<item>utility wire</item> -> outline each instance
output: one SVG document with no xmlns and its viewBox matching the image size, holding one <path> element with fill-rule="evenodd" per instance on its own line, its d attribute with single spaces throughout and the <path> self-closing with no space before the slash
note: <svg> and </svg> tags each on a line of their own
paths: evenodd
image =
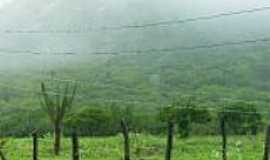
<svg viewBox="0 0 270 160">
<path fill-rule="evenodd" d="M 145 50 L 127 51 L 122 53 L 134 53 L 138 54 L 143 53 L 168 52 L 182 51 L 186 51 L 202 49 L 206 49 L 217 48 L 231 46 L 240 46 L 250 44 L 266 42 L 270 42 L 270 37 L 265 37 L 267 38 L 249 39 L 250 40 L 235 41 L 231 41 L 219 43 L 215 43 L 203 45 L 192 46 L 180 47 L 170 48 L 152 49 Z"/>
<path fill-rule="evenodd" d="M 233 16 L 235 15 L 248 14 L 259 12 L 266 11 L 270 10 L 270 6 L 266 6 L 262 7 L 256 8 L 242 10 L 236 11 L 232 11 L 221 13 L 209 15 L 196 17 L 192 18 L 182 19 L 178 20 L 160 21 L 160 22 L 144 24 L 140 25 L 130 25 L 119 27 L 118 27 L 119 29 L 132 28 L 144 28 L 156 26 L 164 26 L 175 24 L 182 24 L 192 22 L 207 20 L 216 19 L 224 17 Z"/>
<path fill-rule="evenodd" d="M 104 31 L 115 30 L 136 29 L 140 29 L 152 27 L 161 26 L 165 26 L 177 24 L 182 24 L 194 22 L 199 21 L 203 21 L 215 19 L 232 16 L 239 15 L 250 14 L 258 12 L 268 11 L 270 10 L 270 6 L 262 6 L 264 7 L 260 7 L 248 9 L 233 11 L 226 12 L 209 15 L 200 16 L 191 18 L 181 19 L 162 21 L 149 23 L 133 25 L 126 25 L 118 26 L 104 27 L 89 29 L 79 30 L 81 29 L 67 30 L 17 30 L 6 30 L 2 31 L 2 33 L 9 34 L 83 34 L 88 33 L 94 31 Z"/>
<path fill-rule="evenodd" d="M 232 113 L 247 114 L 256 114 L 269 115 L 270 113 L 270 112 L 262 111 L 255 112 L 251 111 L 239 111 L 231 109 L 218 108 L 202 107 L 197 107 L 193 108 L 189 107 L 183 107 L 179 106 L 181 107 L 177 107 L 178 109 L 183 110 L 188 109 L 198 111 L 206 111 L 210 112 L 225 113 Z"/>
<path fill-rule="evenodd" d="M 152 105 L 155 103 L 151 102 L 144 101 L 130 100 L 125 100 L 127 101 L 116 99 L 106 99 L 94 98 L 95 99 L 90 101 L 96 102 L 94 101 L 101 102 L 117 103 L 121 102 L 127 104 L 139 104 Z M 4 83 L 0 83 L 0 86 L 5 87 L 7 87 L 16 90 L 21 91 L 27 93 L 31 93 L 36 95 L 40 95 L 43 93 L 36 91 L 32 91 L 34 90 L 23 87 L 18 87 L 9 85 Z M 65 95 L 65 94 L 53 91 L 48 91 L 47 94 L 51 96 L 67 96 L 69 97 L 74 96 L 69 94 Z M 83 94 L 76 94 L 76 98 L 81 100 L 90 99 L 92 98 L 87 95 Z"/>
<path fill-rule="evenodd" d="M 189 109 L 197 111 L 204 111 L 220 113 L 230 113 L 249 114 L 254 114 L 269 115 L 270 113 L 270 112 L 264 111 L 253 112 L 251 111 L 240 111 L 229 109 L 225 109 L 225 111 L 223 107 L 223 109 L 218 108 L 202 107 L 197 107 L 195 108 L 178 106 L 177 108 L 180 109 Z M 133 104 L 137 104 L 150 105 L 157 104 L 153 102 L 135 101 L 125 100 L 113 99 L 115 100 L 109 99 L 95 99 L 90 101 L 95 102 L 103 102 L 116 103 Z M 42 93 L 38 92 L 26 88 L 18 87 L 12 87 L 14 89 L 19 90 L 25 92 L 33 93 L 39 95 Z M 54 92 L 47 92 L 48 95 L 55 96 L 65 96 L 65 95 L 60 93 Z M 85 98 L 89 99 L 90 98 L 85 95 L 76 95 L 77 98 L 81 99 Z M 9 86 L 3 83 L 0 83 L 0 86 L 6 86 L 10 87 L 12 86 Z M 69 96 L 73 96 L 71 95 L 66 95 Z"/>
<path fill-rule="evenodd" d="M 229 109 L 231 110 L 225 109 L 227 110 L 221 110 L 218 108 L 210 108 L 205 107 L 195 108 L 187 107 L 177 106 L 178 109 L 184 109 L 201 110 L 212 111 L 228 113 L 235 113 L 252 114 L 256 113 L 261 114 L 270 114 L 270 112 L 244 112 L 233 110 Z M 103 102 L 116 103 L 135 104 L 152 105 L 157 103 L 144 101 L 130 100 L 111 99 L 93 98 L 95 99 L 90 101 L 97 102 Z M 32 93 L 37 95 L 41 95 L 43 93 L 36 91 L 34 91 L 30 89 L 22 87 L 11 86 L 7 84 L 3 83 L 0 83 L 0 86 L 5 87 L 12 88 L 12 89 L 28 93 Z M 48 91 L 47 94 L 51 96 L 74 96 L 72 95 L 65 95 L 65 94 L 54 91 Z M 76 94 L 76 97 L 81 100 L 90 99 L 92 98 L 87 95 L 83 94 Z"/>
<path fill-rule="evenodd" d="M 250 39 L 238 41 L 230 41 L 219 43 L 215 43 L 203 45 L 185 46 L 181 47 L 167 48 L 161 48 L 157 49 L 151 48 L 153 49 L 137 50 L 132 50 L 112 51 L 99 51 L 89 52 L 86 54 L 71 52 L 51 52 L 46 54 L 49 55 L 85 55 L 132 55 L 136 55 L 140 54 L 149 53 L 163 54 L 166 52 L 186 51 L 196 50 L 201 49 L 208 49 L 225 47 L 230 46 L 241 46 L 250 44 L 263 43 L 270 42 L 270 37 L 266 37 L 264 38 Z M 15 54 L 26 54 L 43 55 L 43 52 L 41 51 L 18 50 L 17 51 L 5 49 L 0 49 L 0 54 L 14 53 Z"/>
<path fill-rule="evenodd" d="M 56 78 L 49 78 L 45 76 L 36 76 L 35 74 L 25 73 L 21 73 L 18 75 L 15 76 L 22 76 L 31 78 L 31 80 L 36 81 L 54 82 L 61 83 L 69 83 L 77 85 L 84 86 L 86 85 L 90 87 L 103 88 L 109 88 L 113 86 L 107 84 L 97 83 L 93 81 L 89 80 L 80 80 L 72 79 L 64 78 L 66 79 Z M 121 90 L 127 90 L 131 92 L 139 92 L 142 90 L 136 89 L 132 89 L 120 86 L 117 86 L 113 88 L 115 88 Z M 6 76 L 6 73 L 4 72 L 0 72 L 0 75 Z"/>
</svg>

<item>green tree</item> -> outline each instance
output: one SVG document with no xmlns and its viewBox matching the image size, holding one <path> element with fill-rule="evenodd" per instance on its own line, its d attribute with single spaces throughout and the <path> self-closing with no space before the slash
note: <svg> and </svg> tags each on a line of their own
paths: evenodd
<svg viewBox="0 0 270 160">
<path fill-rule="evenodd" d="M 87 136 L 91 135 L 93 136 L 108 135 L 112 135 L 116 134 L 115 130 L 115 126 L 111 112 L 105 109 L 105 107 L 102 108 L 94 106 L 86 106 L 82 108 L 78 111 L 74 113 L 73 113 L 65 120 L 65 124 L 71 128 L 76 128 L 82 136 Z"/>
<path fill-rule="evenodd" d="M 233 133 L 234 134 L 245 134 L 250 133 L 254 135 L 258 133 L 259 128 L 263 125 L 262 116 L 262 115 L 258 113 L 256 105 L 253 103 L 248 102 L 244 101 L 232 101 L 227 103 L 223 113 L 219 115 L 223 114 L 228 125 L 229 132 Z"/>
<path fill-rule="evenodd" d="M 189 136 L 191 132 L 192 128 L 191 127 L 192 123 L 204 123 L 210 121 L 211 117 L 211 116 L 206 109 L 201 108 L 197 107 L 199 106 L 195 97 L 191 96 L 183 96 L 178 99 L 173 101 L 172 105 L 170 105 L 167 107 L 162 108 L 160 114 L 160 119 L 167 122 L 170 121 L 174 121 L 172 122 L 177 123 L 178 128 L 178 132 L 180 136 L 184 138 Z"/>
</svg>

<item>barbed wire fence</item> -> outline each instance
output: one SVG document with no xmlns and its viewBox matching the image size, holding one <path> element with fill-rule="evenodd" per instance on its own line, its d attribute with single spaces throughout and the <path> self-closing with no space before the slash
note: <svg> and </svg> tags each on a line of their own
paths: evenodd
<svg viewBox="0 0 270 160">
<path fill-rule="evenodd" d="M 130 159 L 148 159 L 162 157 L 166 155 L 166 160 L 171 159 L 184 159 L 191 158 L 197 160 L 206 158 L 209 159 L 220 159 L 224 160 L 229 159 L 237 159 L 241 158 L 248 159 L 263 159 L 264 154 L 269 155 L 268 150 L 264 151 L 263 146 L 268 146 L 269 144 L 268 140 L 269 134 L 268 130 L 265 137 L 260 135 L 233 135 L 229 134 L 227 129 L 230 127 L 226 122 L 225 118 L 221 117 L 217 127 L 220 131 L 220 135 L 198 136 L 187 138 L 178 138 L 176 125 L 172 123 L 168 123 L 168 129 L 167 133 L 168 137 L 164 136 L 142 135 L 141 134 L 137 135 L 131 131 L 125 131 L 126 136 L 129 136 L 128 142 L 129 151 L 128 155 Z M 113 156 L 116 160 L 125 157 L 124 146 L 126 139 L 119 135 L 113 138 L 90 138 L 80 137 L 76 134 L 72 134 L 70 138 L 66 136 L 62 150 L 64 151 L 60 156 L 69 160 L 72 156 L 74 160 L 78 160 L 78 156 L 82 159 L 105 158 L 109 158 Z M 53 138 L 40 135 L 38 132 L 33 132 L 33 139 L 6 139 L 5 144 L 0 149 L 4 153 L 6 158 L 9 159 L 15 155 L 20 157 L 21 160 L 38 159 L 50 159 L 53 155 L 53 150 L 51 147 L 53 143 Z M 242 113 L 230 111 L 226 111 L 226 113 L 249 114 L 261 114 L 265 115 L 265 113 L 252 112 Z M 211 113 L 224 113 L 224 111 L 215 111 L 211 110 Z"/>
<path fill-rule="evenodd" d="M 159 159 L 164 156 L 166 160 L 175 159 L 192 159 L 196 160 L 207 159 L 220 159 L 224 160 L 231 159 L 259 159 L 268 160 L 269 144 L 269 138 L 270 132 L 268 131 L 265 137 L 260 135 L 254 138 L 250 135 L 231 136 L 227 131 L 228 125 L 224 114 L 251 115 L 255 115 L 268 116 L 270 112 L 266 111 L 241 111 L 229 109 L 224 109 L 209 107 L 200 108 L 178 107 L 180 110 L 189 109 L 200 111 L 207 111 L 217 116 L 221 114 L 221 117 L 217 118 L 216 127 L 219 134 L 207 136 L 204 138 L 200 137 L 184 138 L 179 138 L 176 132 L 177 128 L 173 122 L 165 123 L 163 127 L 167 128 L 167 140 L 164 136 L 141 135 L 137 135 L 128 130 L 128 126 L 123 125 L 123 136 L 118 136 L 112 141 L 109 137 L 102 141 L 89 138 L 80 137 L 74 131 L 69 141 L 65 141 L 66 144 L 63 149 L 65 151 L 61 157 L 68 159 L 73 158 L 73 160 L 84 159 L 93 159 L 103 157 L 104 159 L 114 157 L 118 159 L 124 158 L 125 160 L 134 159 Z M 178 20 L 156 22 L 138 25 L 129 25 L 114 27 L 106 27 L 90 30 L 48 30 L 44 31 L 40 30 L 4 30 L 2 34 L 83 34 L 99 30 L 107 30 L 140 29 L 152 27 L 158 27 L 176 24 L 181 24 L 214 19 L 238 15 L 255 13 L 270 10 L 270 7 L 266 6 L 265 7 L 255 8 L 244 10 L 229 12 Z M 16 140 L 12 138 L 0 147 L 0 150 L 6 154 L 6 158 L 9 159 L 15 155 L 22 160 L 36 159 L 49 159 L 53 154 L 51 147 L 53 140 L 51 136 L 45 137 L 37 132 L 29 133 L 33 135 L 33 140 L 29 139 L 22 139 Z M 217 48 L 221 47 L 240 46 L 262 43 L 265 44 L 270 42 L 270 37 L 265 37 L 261 38 L 248 39 L 240 41 L 233 41 L 203 45 L 171 48 L 150 49 L 142 50 L 104 51 L 91 52 L 87 54 L 108 55 L 120 55 L 145 54 L 149 53 L 162 54 L 170 52 Z M 2 48 L 0 50 L 2 54 L 26 54 L 41 55 L 45 54 L 56 55 L 68 55 L 72 56 L 80 54 L 71 51 L 63 52 L 48 52 L 29 50 L 14 50 Z M 152 102 L 103 99 L 98 99 L 95 101 L 109 102 L 140 104 L 148 105 L 156 102 Z M 26 87 L 20 87 L 12 86 L 0 82 L 0 86 L 8 87 L 25 92 L 35 94 L 41 94 Z M 88 84 L 89 82 L 85 81 L 68 79 L 52 79 L 52 81 L 63 83 Z M 54 96 L 58 95 L 65 96 L 62 94 L 51 90 L 48 94 Z M 77 99 L 85 99 L 90 98 L 86 95 L 78 94 Z M 28 74 L 24 74 L 31 78 L 34 75 Z"/>
</svg>

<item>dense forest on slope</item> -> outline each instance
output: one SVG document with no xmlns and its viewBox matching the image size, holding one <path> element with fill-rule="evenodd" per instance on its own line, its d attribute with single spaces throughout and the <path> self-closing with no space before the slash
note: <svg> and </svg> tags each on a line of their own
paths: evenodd
<svg viewBox="0 0 270 160">
<path fill-rule="evenodd" d="M 195 97 L 194 103 L 195 109 L 202 108 L 219 109 L 225 106 L 235 106 L 237 110 L 254 106 L 258 112 L 268 111 L 270 94 L 269 45 L 267 41 L 270 23 L 266 21 L 269 17 L 267 7 L 269 1 L 263 0 L 259 3 L 253 0 L 227 1 L 219 1 L 209 0 L 205 1 L 175 0 L 168 1 L 160 0 L 110 0 L 90 1 L 80 0 L 69 2 L 62 0 L 51 1 L 47 0 L 38 1 L 30 0 L 10 0 L 0 3 L 0 57 L 0 131 L 8 135 L 27 135 L 36 127 L 47 133 L 51 129 L 49 121 L 40 104 L 40 88 L 41 82 L 45 82 L 50 89 L 50 93 L 55 94 L 55 86 L 59 84 L 63 89 L 66 83 L 79 86 L 73 109 L 66 118 L 67 128 L 78 123 L 84 128 L 92 130 L 83 134 L 109 135 L 117 133 L 119 117 L 127 115 L 138 130 L 150 132 L 160 133 L 164 124 L 159 116 L 168 105 L 175 105 L 185 97 Z M 206 125 L 192 128 L 197 130 L 208 125 L 213 126 L 205 132 L 217 133 L 216 125 L 219 114 L 210 112 L 201 114 L 212 119 Z M 219 43 L 219 47 L 205 48 L 199 46 L 212 46 Z M 196 50 L 182 50 L 178 48 L 193 48 L 195 46 Z M 239 41 L 244 41 L 246 45 L 240 45 Z M 111 52 L 120 54 L 104 55 Z M 256 112 L 249 109 L 245 112 Z M 244 119 L 233 120 L 239 122 Z M 146 27 L 133 27 L 146 25 Z M 221 44 L 232 44 L 227 46 Z M 95 55 L 91 53 L 101 53 Z"/>
<path fill-rule="evenodd" d="M 269 54 L 270 50 L 266 47 L 258 49 L 254 47 L 247 47 L 247 49 L 236 47 L 228 50 L 224 49 L 197 50 L 193 52 L 163 53 L 156 53 L 129 55 L 120 55 L 108 57 L 98 58 L 95 62 L 91 62 L 91 56 L 80 62 L 53 68 L 47 70 L 42 73 L 33 69 L 29 70 L 28 75 L 22 72 L 8 74 L 1 78 L 9 85 L 1 85 L 1 98 L 0 102 L 1 106 L 1 122 L 0 126 L 7 134 L 24 135 L 33 128 L 49 128 L 49 123 L 45 114 L 41 109 L 39 100 L 40 84 L 43 81 L 49 84 L 65 84 L 63 83 L 77 84 L 79 88 L 72 113 L 78 113 L 82 119 L 85 117 L 94 117 L 95 113 L 103 115 L 94 121 L 101 122 L 94 125 L 107 124 L 113 116 L 110 109 L 113 105 L 122 108 L 131 108 L 133 115 L 142 128 L 156 127 L 161 124 L 155 122 L 160 108 L 171 104 L 174 100 L 186 95 L 197 97 L 198 107 L 210 107 L 215 108 L 222 107 L 224 100 L 231 101 L 238 101 L 240 100 L 256 104 L 258 111 L 268 111 L 269 87 L 269 83 L 270 77 L 267 63 L 270 59 Z M 114 131 L 99 131 L 105 134 L 111 133 Z M 70 121 L 75 116 L 71 114 L 67 119 Z M 81 114 L 88 110 L 89 114 Z"/>
</svg>

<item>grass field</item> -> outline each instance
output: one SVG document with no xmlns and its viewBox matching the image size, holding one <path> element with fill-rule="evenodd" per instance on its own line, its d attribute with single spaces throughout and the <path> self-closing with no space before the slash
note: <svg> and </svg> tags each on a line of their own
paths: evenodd
<svg viewBox="0 0 270 160">
<path fill-rule="evenodd" d="M 221 138 L 217 136 L 205 136 L 203 137 L 194 137 L 186 139 L 175 138 L 175 144 L 173 154 L 173 160 L 221 160 Z M 81 160 L 122 160 L 122 145 L 123 143 L 121 135 L 118 136 L 101 138 L 80 138 L 81 152 Z M 258 160 L 262 159 L 263 151 L 264 137 L 261 135 L 256 137 L 246 136 L 238 136 L 228 137 L 228 160 Z M 138 135 L 137 136 L 131 135 L 132 155 L 132 159 L 145 160 L 160 160 L 164 159 L 164 151 L 166 144 L 166 138 L 162 136 Z M 4 152 L 9 160 L 31 160 L 32 148 L 32 142 L 31 138 L 25 138 L 19 139 L 9 138 L 7 144 L 5 145 Z M 63 141 L 63 151 L 59 157 L 53 156 L 52 147 L 53 142 L 51 137 L 41 138 L 39 143 L 40 157 L 41 160 L 71 160 L 71 144 L 70 139 L 66 138 Z"/>
</svg>

